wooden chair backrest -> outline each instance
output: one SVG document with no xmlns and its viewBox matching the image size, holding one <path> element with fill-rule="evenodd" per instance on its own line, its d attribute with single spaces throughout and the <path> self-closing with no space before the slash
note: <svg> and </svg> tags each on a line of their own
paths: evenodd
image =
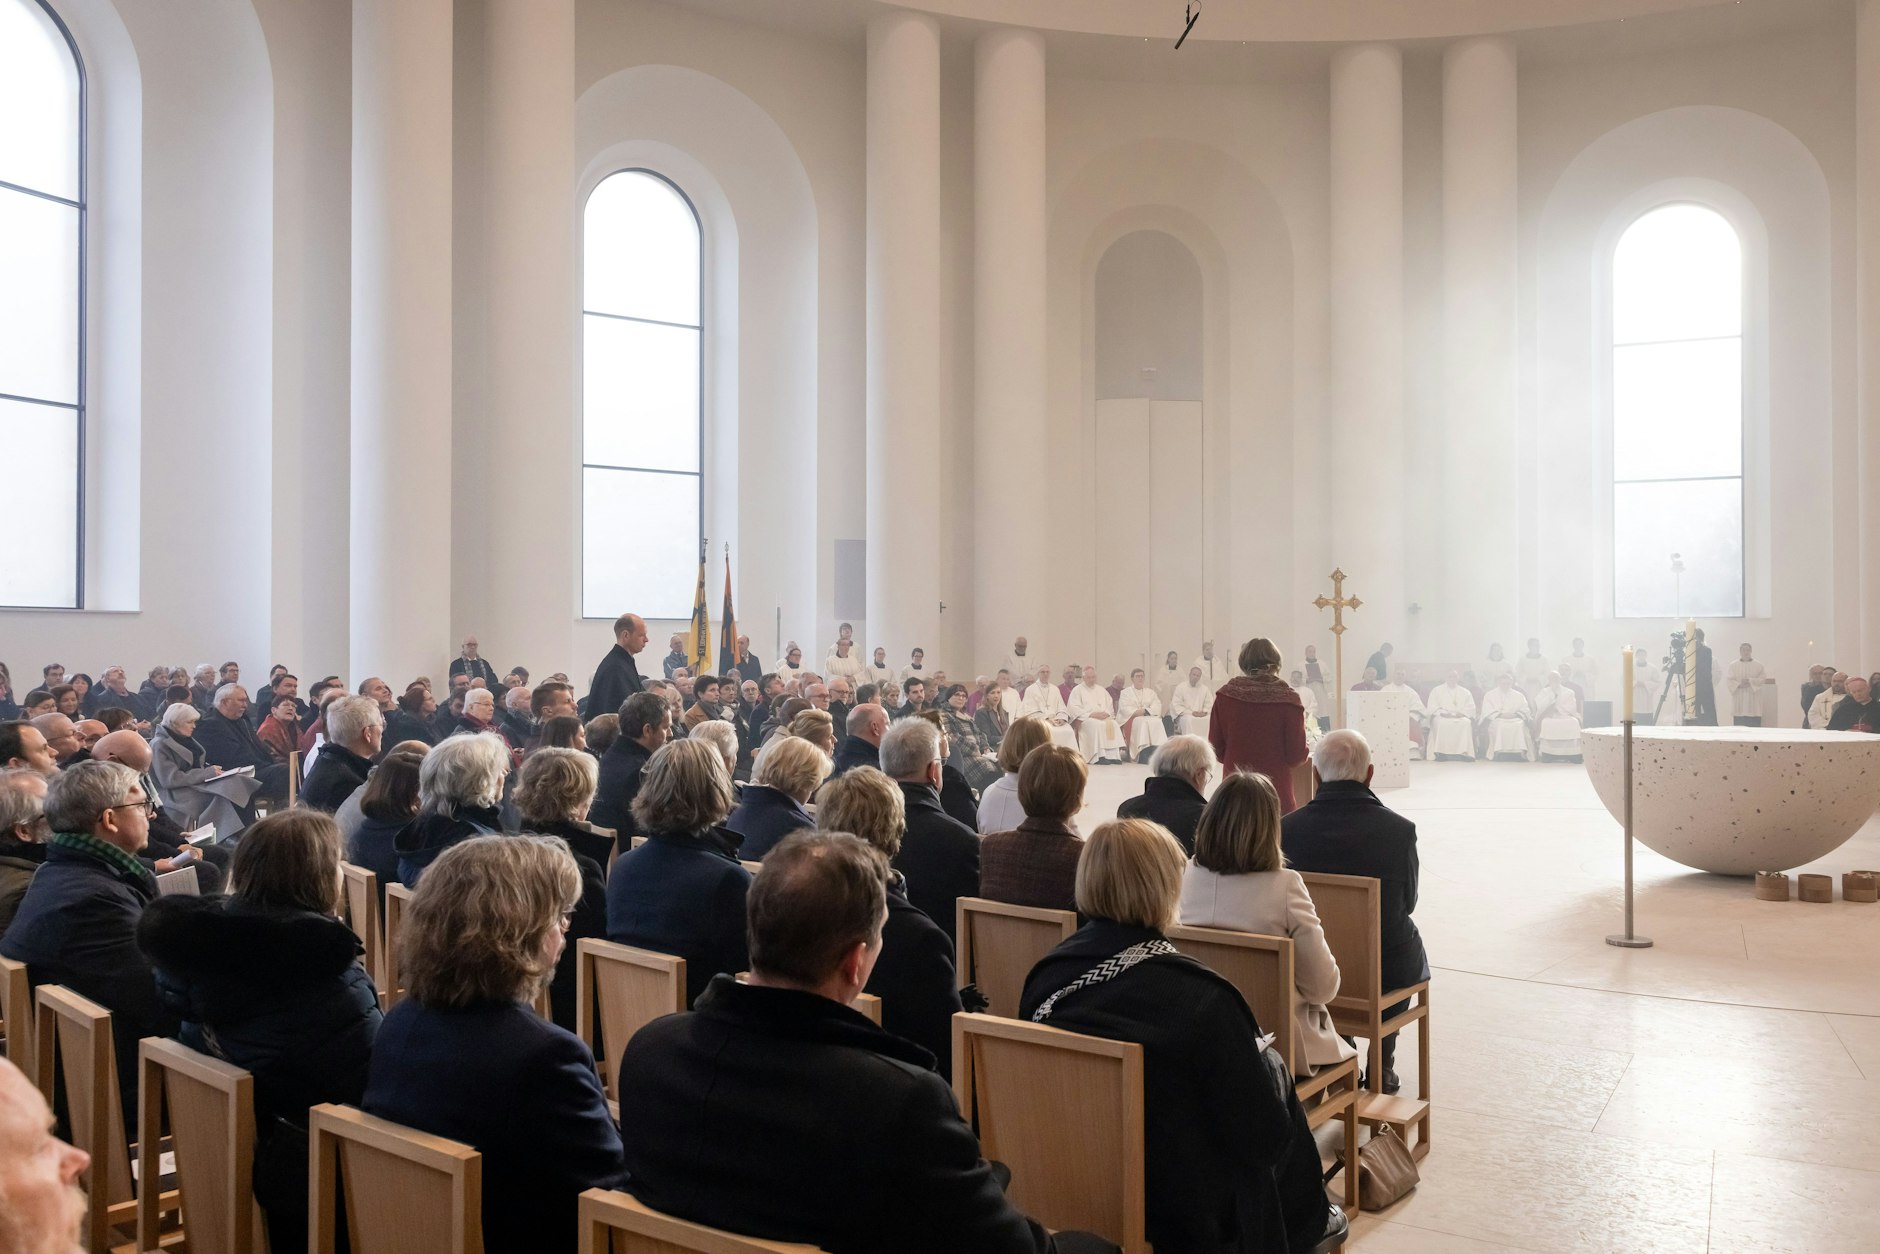
<svg viewBox="0 0 1880 1254">
<path fill-rule="evenodd" d="M 818 1247 L 743 1237 L 675 1218 L 650 1209 L 628 1193 L 590 1188 L 579 1197 L 580 1254 L 642 1254 L 816 1254 Z"/>
<path fill-rule="evenodd" d="M 962 898 L 957 901 L 956 932 L 958 953 L 957 970 L 960 984 L 975 983 L 990 1002 L 988 1013 L 1005 1018 L 1017 1017 L 1025 980 L 1034 965 L 1078 928 L 1074 912 L 1027 907 L 979 898 Z"/>
<path fill-rule="evenodd" d="M 380 896 L 375 872 L 352 864 L 341 863 L 344 888 L 343 901 L 347 922 L 365 946 L 365 969 L 376 985 L 383 987 L 384 973 L 383 964 L 384 934 L 380 916 Z"/>
<path fill-rule="evenodd" d="M 1173 926 L 1165 934 L 1180 950 L 1232 983 L 1249 1006 L 1261 1030 L 1274 1035 L 1274 1045 L 1290 1071 L 1296 1075 L 1295 975 L 1292 939 L 1216 928 Z"/>
<path fill-rule="evenodd" d="M 67 1117 L 72 1143 L 93 1159 L 83 1178 L 88 1200 L 84 1246 L 94 1254 L 103 1254 L 109 1248 L 112 1206 L 133 1200 L 133 1192 L 110 1011 L 62 986 L 46 985 L 37 989 L 36 1042 L 37 1085 L 49 1104 L 55 1105 L 55 1077 L 62 1075 Z"/>
<path fill-rule="evenodd" d="M 401 884 L 387 884 L 384 902 L 384 932 L 381 962 L 384 978 L 379 984 L 384 1009 L 388 1011 L 402 999 L 404 992 L 398 949 L 398 938 L 404 912 L 412 900 L 413 890 Z"/>
<path fill-rule="evenodd" d="M 350 1107 L 326 1104 L 310 1110 L 309 1254 L 335 1254 L 342 1182 L 346 1223 L 352 1254 L 483 1254 L 481 1155 L 472 1147 L 371 1116 Z"/>
<path fill-rule="evenodd" d="M 954 1089 L 962 1111 L 977 1117 L 982 1155 L 1011 1167 L 1010 1197 L 1017 1208 L 1052 1229 L 1078 1229 L 1093 1232 L 1118 1244 L 1126 1254 L 1147 1254 L 1145 1223 L 1143 1055 L 1141 1045 L 1081 1035 L 1045 1025 L 961 1012 L 953 1017 Z"/>
<path fill-rule="evenodd" d="M 610 847 L 605 865 L 603 869 L 604 876 L 610 875 L 619 852 L 616 829 L 604 828 L 589 824 L 590 828 L 598 835 L 604 836 L 614 843 Z"/>
<path fill-rule="evenodd" d="M 0 1027 L 5 1033 L 5 1055 L 29 1078 L 36 1079 L 33 1001 L 28 970 L 25 964 L 12 959 L 0 958 Z"/>
<path fill-rule="evenodd" d="M 162 1129 L 166 1107 L 185 1234 L 190 1254 L 252 1254 L 266 1239 L 258 1239 L 257 1209 L 252 1189 L 252 1167 L 256 1134 L 252 1074 L 166 1039 L 146 1038 L 139 1042 L 139 1129 Z M 155 1251 L 160 1248 L 159 1190 L 152 1187 L 159 1178 L 160 1142 L 155 1135 L 140 1135 L 138 1153 L 140 1188 L 137 1203 L 138 1249 Z"/>
<path fill-rule="evenodd" d="M 882 999 L 878 996 L 864 992 L 858 994 L 849 1004 L 851 1008 L 863 1014 L 879 1027 L 882 1023 Z M 736 972 L 735 978 L 740 984 L 748 983 L 749 971 Z"/>
<path fill-rule="evenodd" d="M 620 1057 L 634 1033 L 654 1019 L 686 1009 L 686 964 L 683 958 L 588 937 L 577 942 L 577 1033 L 603 1063 L 601 1068 L 606 1096 L 615 1100 Z"/>
<path fill-rule="evenodd" d="M 1363 1013 L 1379 999 L 1381 967 L 1380 916 L 1381 887 L 1377 878 L 1302 872 L 1302 878 L 1312 898 L 1328 945 L 1340 972 L 1340 993 L 1330 1004 L 1331 1009 Z"/>
</svg>

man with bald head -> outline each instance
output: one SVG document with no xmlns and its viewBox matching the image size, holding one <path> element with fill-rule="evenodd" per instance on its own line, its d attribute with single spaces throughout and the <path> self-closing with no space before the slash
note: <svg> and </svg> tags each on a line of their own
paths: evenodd
<svg viewBox="0 0 1880 1254">
<path fill-rule="evenodd" d="M 482 679 L 486 687 L 495 688 L 498 683 L 496 670 L 490 662 L 481 656 L 478 640 L 473 634 L 463 640 L 461 654 L 450 663 L 448 675 L 453 678 L 461 674 L 468 680 Z M 361 690 L 360 695 L 370 695 Z"/>
<path fill-rule="evenodd" d="M 628 697 L 645 687 L 634 657 L 648 645 L 648 631 L 644 620 L 637 614 L 627 613 L 620 616 L 614 623 L 615 644 L 599 663 L 590 685 L 585 712 L 588 717 L 617 712 Z"/>
<path fill-rule="evenodd" d="M 34 727 L 40 732 L 54 756 L 57 766 L 61 769 L 83 759 L 84 749 L 83 743 L 72 720 L 63 714 L 51 713 L 37 716 L 32 721 Z"/>
<path fill-rule="evenodd" d="M 879 769 L 879 745 L 890 724 L 887 713 L 880 704 L 871 702 L 855 706 L 846 717 L 846 736 L 835 753 L 833 774 L 839 775 L 856 767 L 867 766 Z"/>
<path fill-rule="evenodd" d="M 109 732 L 109 728 L 100 720 L 87 718 L 74 723 L 84 749 L 88 751 L 95 745 L 97 741 Z"/>
</svg>

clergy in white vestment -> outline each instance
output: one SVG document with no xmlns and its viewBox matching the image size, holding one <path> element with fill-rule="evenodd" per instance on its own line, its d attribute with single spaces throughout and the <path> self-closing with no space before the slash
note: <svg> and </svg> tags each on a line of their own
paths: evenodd
<svg viewBox="0 0 1880 1254">
<path fill-rule="evenodd" d="M 1540 651 L 1540 640 L 1531 637 L 1527 643 L 1528 651 L 1516 662 L 1515 673 L 1520 687 L 1531 701 L 1545 684 L 1553 667 Z"/>
<path fill-rule="evenodd" d="M 1490 646 L 1486 661 L 1476 666 L 1474 670 L 1475 680 L 1485 695 L 1487 691 L 1494 688 L 1503 674 L 1512 676 L 1514 672 L 1512 664 L 1506 659 L 1500 644 L 1496 643 Z"/>
<path fill-rule="evenodd" d="M 1038 659 L 1028 653 L 1028 639 L 1019 635 L 1014 641 L 1011 651 L 999 660 L 996 668 L 1008 672 L 1013 688 L 1021 690 L 1028 685 L 1038 666 Z"/>
<path fill-rule="evenodd" d="M 1580 758 L 1582 718 L 1575 695 L 1562 683 L 1558 672 L 1550 672 L 1546 683 L 1537 696 L 1535 707 L 1535 725 L 1538 754 L 1543 758 Z"/>
<path fill-rule="evenodd" d="M 1818 694 L 1811 705 L 1806 722 L 1810 728 L 1825 729 L 1834 712 L 1835 708 L 1845 696 L 1848 673 L 1836 671 L 1831 675 L 1828 688 Z"/>
<path fill-rule="evenodd" d="M 1122 690 L 1118 706 L 1118 720 L 1123 726 L 1129 757 L 1138 761 L 1169 738 L 1162 718 L 1164 706 L 1155 690 L 1147 686 L 1145 672 L 1139 667 L 1131 672 L 1129 685 Z"/>
<path fill-rule="evenodd" d="M 1745 643 L 1740 646 L 1739 659 L 1731 663 L 1727 672 L 1727 682 L 1731 699 L 1734 724 L 1744 726 L 1762 726 L 1762 690 L 1766 671 L 1762 663 L 1752 657 L 1752 644 Z"/>
<path fill-rule="evenodd" d="M 992 686 L 987 692 L 987 700 L 996 699 L 1009 720 L 1020 716 L 1021 697 L 1013 682 L 1014 677 L 1008 670 L 1001 668 L 995 677 Z"/>
<path fill-rule="evenodd" d="M 916 647 L 911 652 L 909 665 L 903 667 L 898 677 L 904 687 L 910 678 L 918 678 L 925 683 L 934 677 L 924 666 L 924 649 Z"/>
<path fill-rule="evenodd" d="M 871 681 L 871 669 L 853 651 L 852 641 L 838 638 L 830 655 L 826 657 L 824 664 L 825 679 L 833 680 L 838 677 L 848 679 L 853 687 Z"/>
<path fill-rule="evenodd" d="M 1484 755 L 1491 761 L 1501 754 L 1513 754 L 1532 761 L 1533 754 L 1529 730 L 1530 707 L 1526 697 L 1515 685 L 1512 674 L 1503 674 L 1494 687 L 1487 690 L 1482 698 L 1479 725 L 1483 736 Z"/>
<path fill-rule="evenodd" d="M 1201 655 L 1191 663 L 1191 669 L 1198 666 L 1202 671 L 1202 679 L 1212 688 L 1217 688 L 1233 675 L 1226 661 L 1215 657 L 1213 640 L 1203 642 Z"/>
<path fill-rule="evenodd" d="M 1183 683 L 1185 677 L 1179 665 L 1177 651 L 1171 650 L 1166 654 L 1164 666 L 1157 669 L 1152 685 L 1166 710 L 1172 705 L 1174 690 Z"/>
<path fill-rule="evenodd" d="M 1477 711 L 1475 699 L 1460 683 L 1460 675 L 1452 669 L 1444 683 L 1433 687 L 1425 707 L 1430 720 L 1429 751 L 1439 760 L 1446 759 L 1474 760 L 1474 728 Z"/>
<path fill-rule="evenodd" d="M 1176 733 L 1180 735 L 1193 735 L 1206 739 L 1209 731 L 1209 719 L 1214 699 L 1213 689 L 1204 681 L 1200 667 L 1190 666 L 1186 681 L 1173 690 L 1168 709 L 1175 722 Z"/>
<path fill-rule="evenodd" d="M 1088 763 L 1103 761 L 1120 762 L 1124 748 L 1124 741 L 1109 691 L 1099 684 L 1097 668 L 1093 664 L 1084 668 L 1082 682 L 1073 690 L 1067 703 L 1068 712 L 1078 739 L 1078 747 Z"/>
<path fill-rule="evenodd" d="M 808 669 L 803 665 L 801 648 L 792 640 L 787 645 L 783 661 L 778 664 L 775 672 L 784 682 L 787 689 L 794 690 L 797 681 Z"/>
<path fill-rule="evenodd" d="M 1053 743 L 1076 750 L 1078 746 L 1067 705 L 1056 683 L 1052 682 L 1051 669 L 1048 664 L 1041 664 L 1019 705 L 1019 717 L 1032 716 L 1042 718 L 1050 729 Z"/>
<path fill-rule="evenodd" d="M 1597 700 L 1598 665 L 1595 659 L 1585 653 L 1585 641 L 1581 638 L 1574 638 L 1571 643 L 1573 652 L 1563 661 L 1571 667 L 1571 672 L 1587 701 Z"/>
<path fill-rule="evenodd" d="M 1427 760 L 1426 739 L 1426 708 L 1413 687 L 1393 676 L 1380 686 L 1382 691 L 1400 691 L 1406 694 L 1409 707 L 1409 716 L 1406 733 L 1411 746 Z"/>
</svg>

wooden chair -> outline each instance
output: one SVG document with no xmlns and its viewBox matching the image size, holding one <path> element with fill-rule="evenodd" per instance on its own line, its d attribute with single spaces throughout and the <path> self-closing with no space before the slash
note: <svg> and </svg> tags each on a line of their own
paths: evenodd
<svg viewBox="0 0 1880 1254">
<path fill-rule="evenodd" d="M 384 979 L 378 982 L 382 1009 L 389 1012 L 404 996 L 397 943 L 403 914 L 412 899 L 413 890 L 401 884 L 387 884 L 385 893 L 383 917 L 384 931 L 381 962 Z"/>
<path fill-rule="evenodd" d="M 346 921 L 365 946 L 364 961 L 366 971 L 377 987 L 384 988 L 383 954 L 385 945 L 380 906 L 380 896 L 376 873 L 353 864 L 341 863 L 344 891 L 342 899 Z"/>
<path fill-rule="evenodd" d="M 15 960 L 0 958 L 0 1034 L 4 1034 L 5 1054 L 28 1078 L 36 1079 L 33 1002 L 27 966 Z"/>
<path fill-rule="evenodd" d="M 111 1014 L 101 1006 L 59 985 L 44 985 L 37 990 L 36 1084 L 49 1105 L 57 1106 L 55 1085 L 61 1077 L 71 1142 L 92 1157 L 83 1179 L 88 1201 L 82 1243 L 91 1254 L 104 1254 L 112 1248 L 112 1229 L 135 1223 L 136 1207 L 119 1086 Z M 158 1187 L 154 1178 L 147 1187 Z"/>
<path fill-rule="evenodd" d="M 672 1254 L 816 1254 L 818 1247 L 743 1237 L 668 1216 L 651 1209 L 625 1192 L 590 1189 L 579 1196 L 580 1254 Z"/>
<path fill-rule="evenodd" d="M 588 937 L 577 942 L 577 996 L 576 1031 L 601 1062 L 602 1083 L 611 1107 L 616 1105 L 619 1059 L 632 1035 L 655 1018 L 686 1010 L 686 964 L 683 958 Z"/>
<path fill-rule="evenodd" d="M 1380 919 L 1381 885 L 1376 878 L 1314 873 L 1301 874 L 1312 897 L 1328 943 L 1341 972 L 1341 991 L 1328 1008 L 1338 1032 L 1367 1040 L 1369 1092 L 1360 1101 L 1359 1118 L 1365 1122 L 1396 1126 L 1418 1160 L 1431 1149 L 1431 1064 L 1428 979 L 1402 988 L 1380 991 L 1381 965 Z M 1383 1094 L 1382 1040 L 1412 1024 L 1419 1024 L 1418 1095 L 1415 1099 Z M 1412 1003 L 1403 1011 L 1386 1019 L 1384 1008 L 1406 1001 Z"/>
<path fill-rule="evenodd" d="M 1013 1174 L 1008 1193 L 1017 1208 L 1052 1229 L 1079 1229 L 1096 1233 L 1119 1245 L 1124 1254 L 1149 1254 L 1145 1225 L 1143 1057 L 1141 1045 L 1080 1035 L 1043 1025 L 986 1015 L 961 1013 L 953 1016 L 954 1090 L 962 1110 L 977 1121 L 983 1156 L 1008 1164 Z"/>
<path fill-rule="evenodd" d="M 480 1154 L 468 1145 L 413 1130 L 345 1106 L 324 1104 L 310 1110 L 309 1254 L 335 1254 L 343 1181 L 344 1213 L 352 1254 L 483 1254 L 481 1211 L 482 1167 Z"/>
<path fill-rule="evenodd" d="M 188 1254 L 252 1254 L 266 1248 L 265 1229 L 251 1187 L 256 1131 L 251 1073 L 168 1040 L 151 1037 L 139 1042 L 140 1129 L 163 1128 L 166 1108 Z M 164 1242 L 156 1190 L 142 1187 L 136 1204 L 138 1250 L 156 1251 Z M 159 1178 L 160 1142 L 145 1134 L 137 1152 L 140 1182 L 154 1182 Z"/>
<path fill-rule="evenodd" d="M 1076 931 L 1077 921 L 1074 912 L 1012 905 L 982 898 L 962 898 L 957 901 L 956 930 L 958 953 L 957 970 L 961 984 L 976 984 L 989 1001 L 988 1014 L 1009 1018 L 1017 1016 L 1025 980 L 1034 964 Z"/>
<path fill-rule="evenodd" d="M 1295 1078 L 1295 1091 L 1306 1110 L 1309 1127 L 1315 1129 L 1338 1118 L 1344 1125 L 1344 1209 L 1354 1215 L 1358 1208 L 1359 1075 L 1356 1057 L 1320 1068 L 1312 1075 L 1299 1078 L 1293 940 L 1218 928 L 1173 926 L 1166 935 L 1182 951 L 1228 980 L 1241 993 L 1262 1029 L 1274 1035 L 1273 1047 Z"/>
</svg>

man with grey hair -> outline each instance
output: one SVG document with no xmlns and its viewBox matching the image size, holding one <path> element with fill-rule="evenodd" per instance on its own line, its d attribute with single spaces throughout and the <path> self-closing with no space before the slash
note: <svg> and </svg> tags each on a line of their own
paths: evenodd
<svg viewBox="0 0 1880 1254">
<path fill-rule="evenodd" d="M 1387 808 L 1369 787 L 1373 772 L 1369 744 L 1356 730 L 1342 729 L 1325 734 L 1313 751 L 1313 774 L 1318 787 L 1311 801 L 1282 818 L 1282 848 L 1288 864 L 1295 871 L 1373 877 L 1380 881 L 1381 991 L 1402 988 L 1431 978 L 1421 936 L 1411 917 L 1417 902 L 1419 869 L 1415 823 Z M 1382 1041 L 1383 1091 L 1395 1094 L 1400 1086 L 1394 1072 L 1395 1034 Z M 1407 1007 L 1407 1001 L 1385 1008 L 1386 1019 Z"/>
<path fill-rule="evenodd" d="M 25 894 L 34 874 L 44 861 L 50 832 L 45 820 L 44 804 L 48 786 L 46 777 L 35 770 L 17 768 L 0 770 L 0 934 L 4 934 Z"/>
<path fill-rule="evenodd" d="M 89 756 L 84 751 L 84 745 L 74 723 L 68 716 L 56 712 L 38 715 L 32 720 L 32 724 L 43 736 L 58 765 L 62 769 Z"/>
<path fill-rule="evenodd" d="M 301 800 L 309 807 L 330 813 L 335 812 L 355 790 L 363 786 L 380 751 L 384 724 L 383 715 L 376 701 L 366 696 L 345 696 L 328 704 L 325 713 L 328 739 L 301 789 Z"/>
<path fill-rule="evenodd" d="M 230 771 L 251 767 L 260 786 L 259 794 L 283 802 L 286 798 L 287 768 L 285 763 L 275 763 L 273 756 L 246 717 L 250 704 L 246 690 L 237 683 L 227 682 L 217 689 L 214 709 L 201 717 L 195 737 L 210 762 Z"/>
<path fill-rule="evenodd" d="M 892 865 L 906 878 L 908 900 L 936 923 L 952 942 L 955 934 L 957 899 L 978 895 L 980 880 L 980 840 L 975 830 L 949 815 L 941 804 L 943 765 L 940 730 L 924 718 L 906 718 L 892 724 L 881 738 L 879 746 L 880 769 L 898 782 L 904 797 L 906 835 Z"/>
<path fill-rule="evenodd" d="M 506 690 L 503 696 L 501 726 L 503 734 L 512 746 L 525 746 L 533 740 L 537 730 L 532 711 L 532 691 L 525 686 L 517 686 Z"/>
<path fill-rule="evenodd" d="M 1219 764 L 1211 744 L 1202 737 L 1185 734 L 1172 737 L 1159 747 L 1150 761 L 1151 775 L 1144 782 L 1143 793 L 1118 805 L 1117 817 L 1147 819 L 1161 824 L 1174 835 L 1189 855 L 1193 856 L 1195 832 L 1206 805 L 1205 792 Z"/>
<path fill-rule="evenodd" d="M 155 877 L 136 856 L 147 844 L 149 802 L 137 771 L 115 762 L 87 761 L 75 765 L 50 782 L 45 811 L 51 831 L 45 861 L 36 874 L 0 944 L 0 955 L 26 964 L 34 987 L 56 983 L 111 1011 L 126 1132 L 134 1138 L 136 1116 L 137 1042 L 146 1036 L 173 1037 L 181 1024 L 158 1001 L 153 973 L 135 942 L 135 928 L 146 904 L 157 896 Z"/>
</svg>

